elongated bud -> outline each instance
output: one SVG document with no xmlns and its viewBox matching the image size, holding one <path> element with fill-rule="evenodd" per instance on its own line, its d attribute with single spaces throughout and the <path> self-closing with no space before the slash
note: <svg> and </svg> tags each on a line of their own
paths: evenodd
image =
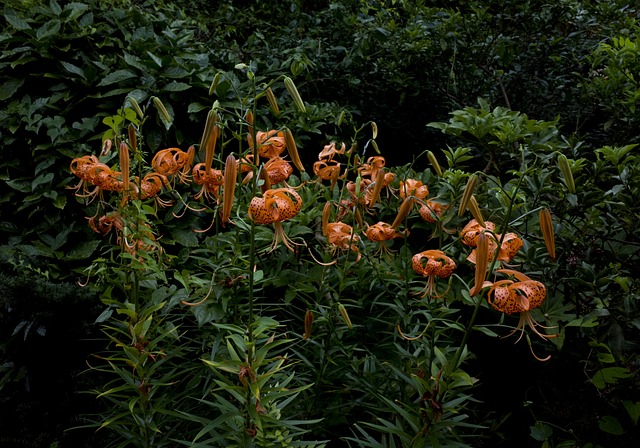
<svg viewBox="0 0 640 448">
<path fill-rule="evenodd" d="M 218 117 L 217 112 L 212 108 L 208 113 L 203 133 L 200 144 L 200 151 L 205 150 L 205 166 L 207 174 L 211 168 L 211 167 L 215 153 L 215 149 L 217 141 L 218 131 L 217 123 L 218 121 Z"/>
<path fill-rule="evenodd" d="M 144 116 L 143 112 L 139 104 L 136 99 L 130 96 L 128 98 L 131 105 L 134 110 L 141 120 Z"/>
<path fill-rule="evenodd" d="M 330 202 L 326 202 L 323 209 L 322 218 L 322 228 L 323 236 L 327 237 L 328 233 L 328 225 L 330 217 L 331 209 L 331 204 Z"/>
<path fill-rule="evenodd" d="M 564 154 L 559 154 L 557 159 L 559 167 L 563 175 L 569 193 L 575 194 L 576 190 L 575 189 L 575 184 L 571 168 L 569 162 L 567 158 Z"/>
<path fill-rule="evenodd" d="M 128 135 L 129 143 L 130 147 L 134 154 L 136 153 L 137 149 L 137 135 L 135 127 L 131 122 L 128 127 Z"/>
<path fill-rule="evenodd" d="M 378 199 L 384 182 L 385 174 L 384 170 L 380 169 L 375 180 L 375 184 L 373 185 L 373 189 L 370 200 L 368 206 L 373 207 Z"/>
<path fill-rule="evenodd" d="M 267 190 L 271 189 L 271 183 L 268 174 L 266 169 L 265 171 L 264 166 L 260 169 L 259 178 L 259 179 L 263 180 L 263 184 L 261 186 L 261 190 L 264 194 Z"/>
<path fill-rule="evenodd" d="M 478 181 L 478 177 L 476 174 L 472 174 L 469 178 L 464 190 L 460 204 L 458 212 L 458 217 L 462 217 L 465 211 L 468 206 L 468 203 L 477 185 Z"/>
<path fill-rule="evenodd" d="M 209 96 L 210 96 L 214 93 L 217 86 L 222 78 L 222 74 L 221 72 L 217 72 L 213 79 L 208 92 Z"/>
<path fill-rule="evenodd" d="M 414 203 L 414 198 L 410 196 L 405 198 L 400 207 L 397 215 L 392 224 L 392 228 L 397 229 L 398 227 L 411 211 L 413 207 Z"/>
<path fill-rule="evenodd" d="M 223 225 L 229 221 L 234 197 L 238 168 L 238 162 L 232 154 L 227 156 L 225 163 L 224 178 L 224 184 L 221 221 Z"/>
<path fill-rule="evenodd" d="M 342 110 L 339 115 L 336 121 L 336 125 L 340 127 L 343 122 L 346 114 L 346 111 L 344 110 Z"/>
<path fill-rule="evenodd" d="M 474 195 L 471 195 L 471 196 L 467 205 L 468 208 L 472 215 L 476 220 L 482 227 L 486 227 L 481 211 L 479 208 L 477 201 Z"/>
<path fill-rule="evenodd" d="M 130 184 L 129 176 L 130 166 L 130 159 L 128 146 L 124 141 L 120 145 L 120 150 L 119 154 L 120 166 L 123 184 L 123 191 L 126 197 L 128 195 Z"/>
<path fill-rule="evenodd" d="M 153 98 L 153 102 L 155 106 L 162 116 L 167 124 L 170 124 L 172 121 L 170 116 L 167 110 L 162 102 L 159 98 L 154 96 Z"/>
<path fill-rule="evenodd" d="M 306 108 L 304 103 L 292 79 L 286 76 L 284 78 L 284 83 L 285 87 L 293 99 L 295 105 L 300 112 L 306 113 Z"/>
<path fill-rule="evenodd" d="M 311 335 L 311 330 L 312 324 L 314 320 L 314 315 L 312 311 L 311 310 L 307 310 L 305 314 L 304 321 L 304 335 L 303 339 L 308 339 Z"/>
<path fill-rule="evenodd" d="M 284 130 L 284 135 L 287 148 L 289 154 L 293 163 L 299 171 L 304 172 L 305 170 L 300 158 L 295 140 L 290 129 L 286 128 Z"/>
<path fill-rule="evenodd" d="M 338 305 L 338 309 L 345 323 L 348 327 L 350 329 L 352 329 L 352 323 L 345 307 L 340 303 Z"/>
<path fill-rule="evenodd" d="M 434 170 L 438 176 L 438 177 L 442 177 L 442 170 L 435 156 L 431 150 L 427 151 L 427 155 L 428 159 Z"/>
<path fill-rule="evenodd" d="M 265 91 L 267 99 L 272 110 L 272 111 L 276 117 L 280 117 L 280 110 L 275 96 L 271 88 L 272 87 L 267 87 L 266 91 Z"/>
<path fill-rule="evenodd" d="M 356 208 L 354 214 L 354 216 L 355 220 L 358 225 L 358 226 L 362 228 L 364 226 L 364 222 L 359 208 Z"/>
<path fill-rule="evenodd" d="M 554 233 L 553 224 L 550 211 L 546 208 L 540 209 L 539 218 L 541 231 L 544 239 L 547 250 L 551 259 L 556 259 Z"/>
<path fill-rule="evenodd" d="M 188 176 L 192 169 L 192 167 L 195 157 L 195 146 L 191 145 L 187 151 L 187 159 L 181 171 L 182 175 L 181 183 L 188 183 Z"/>
<path fill-rule="evenodd" d="M 474 282 L 474 287 L 469 292 L 470 296 L 472 297 L 478 294 L 482 289 L 486 276 L 486 272 L 488 265 L 489 236 L 483 231 L 478 237 L 478 242 L 476 250 L 476 261 Z"/>
<path fill-rule="evenodd" d="M 255 136 L 254 135 L 254 117 L 253 113 L 250 109 L 246 114 L 245 118 L 248 125 L 248 136 L 250 144 L 253 148 L 255 142 L 253 140 Z M 257 150 L 253 152 L 257 155 L 258 154 Z M 257 159 L 256 162 L 257 164 Z"/>
<path fill-rule="evenodd" d="M 378 155 L 379 153 L 380 155 L 380 151 L 377 142 L 374 140 L 370 140 L 370 142 L 372 146 Z"/>
<path fill-rule="evenodd" d="M 377 138 L 378 132 L 378 128 L 376 123 L 372 121 L 371 123 L 372 131 L 372 138 L 375 140 Z"/>
</svg>

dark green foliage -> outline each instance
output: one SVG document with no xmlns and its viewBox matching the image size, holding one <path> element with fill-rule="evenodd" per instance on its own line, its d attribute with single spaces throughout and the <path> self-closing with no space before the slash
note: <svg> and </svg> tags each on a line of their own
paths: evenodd
<svg viewBox="0 0 640 448">
<path fill-rule="evenodd" d="M 0 38 L 0 257 L 4 267 L 0 283 L 0 443 L 29 446 L 196 446 L 312 444 L 325 439 L 335 446 L 588 446 L 635 446 L 639 412 L 638 355 L 639 186 L 637 9 L 623 1 L 560 0 L 556 2 L 442 1 L 216 1 L 138 2 L 85 0 L 77 2 L 12 0 L 3 5 Z M 219 222 L 220 203 L 193 200 L 200 187 L 165 186 L 161 199 L 175 201 L 166 210 L 150 201 L 123 202 L 114 193 L 88 204 L 69 188 L 79 181 L 68 171 L 71 158 L 98 153 L 107 137 L 128 141 L 127 125 L 133 125 L 141 149 L 131 159 L 132 176 L 145 176 L 154 153 L 160 148 L 197 146 L 196 163 L 205 160 L 198 143 L 213 100 L 222 131 L 213 166 L 220 169 L 227 154 L 247 155 L 247 110 L 255 113 L 257 130 L 290 128 L 308 172 L 293 175 L 306 206 L 283 230 L 304 249 L 267 251 L 275 232 L 246 218 L 248 204 L 259 188 L 252 182 L 238 185 L 230 224 Z M 436 226 L 422 222 L 414 210 L 407 219 L 408 238 L 394 242 L 392 258 L 381 258 L 351 211 L 342 217 L 359 228 L 361 261 L 353 251 L 329 253 L 320 226 L 321 204 L 348 199 L 342 180 L 334 190 L 309 183 L 318 152 L 331 140 L 353 144 L 355 152 L 338 158 L 354 181 L 358 165 L 379 148 L 396 176 L 391 188 L 398 189 L 400 180 L 413 176 L 428 185 L 433 197 L 453 205 Z M 546 283 L 548 299 L 533 316 L 559 334 L 547 344 L 527 335 L 518 345 L 495 339 L 516 326 L 517 317 L 500 316 L 484 302 L 467 297 L 474 270 L 456 233 L 465 223 L 455 208 L 471 173 L 482 179 L 475 194 L 485 217 L 519 233 L 526 242 L 512 266 Z M 415 297 L 426 281 L 411 270 L 412 254 L 443 246 L 459 265 L 444 302 Z M 126 252 L 127 239 L 93 234 L 84 217 L 117 211 L 125 215 L 129 241 L 143 240 L 148 250 Z M 387 191 L 374 210 L 359 210 L 367 225 L 394 219 L 401 200 Z M 541 206 L 552 210 L 558 259 L 548 258 L 536 216 Z M 308 111 L 301 113 L 282 81 L 292 76 Z M 426 149 L 432 149 L 444 169 L 440 178 L 427 168 Z M 118 142 L 100 160 L 119 169 Z M 306 311 L 315 315 L 310 338 L 303 338 Z M 269 85 L 281 111 L 275 114 L 264 95 Z M 527 345 L 540 356 L 553 355 L 545 366 L 533 361 Z M 89 405 L 79 390 L 91 390 L 102 397 Z M 77 280 L 96 283 L 100 292 L 75 286 Z M 170 120 L 163 119 L 153 97 L 165 104 Z M 144 117 L 136 116 L 131 98 L 140 104 Z M 88 358 L 92 374 L 79 376 Z M 46 421 L 36 429 L 29 423 L 44 416 Z M 104 332 L 96 335 L 95 320 Z"/>
</svg>

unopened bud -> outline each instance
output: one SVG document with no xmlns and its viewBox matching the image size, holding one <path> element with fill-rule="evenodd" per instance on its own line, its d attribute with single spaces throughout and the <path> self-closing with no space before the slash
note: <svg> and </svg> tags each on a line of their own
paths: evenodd
<svg viewBox="0 0 640 448">
<path fill-rule="evenodd" d="M 486 278 L 486 272 L 488 265 L 489 256 L 488 252 L 489 248 L 489 236 L 483 231 L 478 237 L 478 241 L 476 251 L 476 261 L 474 282 L 475 281 L 473 288 L 469 292 L 470 296 L 472 297 L 478 294 L 482 290 L 485 278 Z"/>
<path fill-rule="evenodd" d="M 540 210 L 539 217 L 540 227 L 545 243 L 547 250 L 551 259 L 556 259 L 554 232 L 552 220 L 550 211 L 546 207 Z"/>
<path fill-rule="evenodd" d="M 228 155 L 225 163 L 224 178 L 224 184 L 222 207 L 222 213 L 221 220 L 223 225 L 229 221 L 233 202 L 236 183 L 238 167 L 238 162 L 232 154 Z"/>
<path fill-rule="evenodd" d="M 275 96 L 271 88 L 272 87 L 267 87 L 266 92 L 266 96 L 270 106 L 275 116 L 278 117 L 280 116 L 280 110 Z"/>
<path fill-rule="evenodd" d="M 435 156 L 432 152 L 433 151 L 427 151 L 427 155 L 428 159 L 437 175 L 442 178 L 442 170 Z"/>
<path fill-rule="evenodd" d="M 152 96 L 153 102 L 154 104 L 167 124 L 170 124 L 172 120 L 167 110 L 162 102 L 159 98 L 154 96 L 153 98 Z"/>
<path fill-rule="evenodd" d="M 460 204 L 458 212 L 458 217 L 462 217 L 465 211 L 468 206 L 469 201 L 477 185 L 478 181 L 478 177 L 476 174 L 472 174 L 469 178 L 465 187 Z"/>
<path fill-rule="evenodd" d="M 486 227 L 486 225 L 476 199 L 474 195 L 471 195 L 471 196 L 467 205 L 468 208 L 472 215 L 476 220 L 482 227 Z"/>
<path fill-rule="evenodd" d="M 130 147 L 134 154 L 136 153 L 137 149 L 137 136 L 135 127 L 131 122 L 128 127 L 128 135 L 129 143 Z"/>
<path fill-rule="evenodd" d="M 400 224 L 408 215 L 412 209 L 414 204 L 414 198 L 410 196 L 405 198 L 401 205 L 397 215 L 393 222 L 391 226 L 396 230 Z"/>
<path fill-rule="evenodd" d="M 575 184 L 571 168 L 569 162 L 567 158 L 564 154 L 559 154 L 557 159 L 559 167 L 563 175 L 569 193 L 575 194 L 576 190 L 575 188 Z"/>
<path fill-rule="evenodd" d="M 139 104 L 136 99 L 130 96 L 128 98 L 131 105 L 136 113 L 141 120 L 144 116 L 142 109 L 141 109 Z"/>
<path fill-rule="evenodd" d="M 294 165 L 302 172 L 306 171 L 305 170 L 300 158 L 295 140 L 289 128 L 284 128 L 284 134 L 285 140 L 288 152 Z"/>
<path fill-rule="evenodd" d="M 306 113 L 306 108 L 304 103 L 292 79 L 286 76 L 284 78 L 284 83 L 285 87 L 293 99 L 295 105 L 301 113 Z"/>
<path fill-rule="evenodd" d="M 314 320 L 314 315 L 312 311 L 311 310 L 307 310 L 305 314 L 304 321 L 304 340 L 308 339 L 311 335 L 311 330 L 312 324 Z"/>
<path fill-rule="evenodd" d="M 345 323 L 348 327 L 350 329 L 352 329 L 352 323 L 345 307 L 340 302 L 338 305 L 338 309 Z"/>
</svg>

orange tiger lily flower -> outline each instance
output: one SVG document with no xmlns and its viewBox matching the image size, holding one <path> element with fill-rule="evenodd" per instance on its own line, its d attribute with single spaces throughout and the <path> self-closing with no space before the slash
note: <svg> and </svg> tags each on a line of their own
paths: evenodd
<svg viewBox="0 0 640 448">
<path fill-rule="evenodd" d="M 408 179 L 400 182 L 399 191 L 400 197 L 403 199 L 410 196 L 413 196 L 419 199 L 423 199 L 428 196 L 429 193 L 428 186 L 423 184 L 421 181 L 413 179 Z"/>
<path fill-rule="evenodd" d="M 440 298 L 443 296 L 437 294 L 437 289 L 435 285 L 435 278 L 448 278 L 456 267 L 456 263 L 449 257 L 440 250 L 428 250 L 417 254 L 412 257 L 412 267 L 416 273 L 428 278 L 427 286 L 418 293 L 422 299 L 426 296 Z"/>
<path fill-rule="evenodd" d="M 292 173 L 293 169 L 289 163 L 280 157 L 276 157 L 267 161 L 264 166 L 270 181 L 272 185 L 274 185 L 287 180 Z"/>
<path fill-rule="evenodd" d="M 264 157 L 268 159 L 278 157 L 283 153 L 286 148 L 286 144 L 284 132 L 275 130 L 269 130 L 271 131 L 264 132 L 260 131 L 256 132 L 256 140 L 258 148 L 258 153 L 260 157 Z M 250 148 L 253 148 L 253 142 L 250 134 L 248 138 Z"/>
<path fill-rule="evenodd" d="M 313 168 L 314 173 L 322 180 L 331 180 L 331 188 L 333 189 L 338 179 L 347 174 L 345 173 L 340 177 L 340 163 L 335 161 L 327 160 L 321 160 L 314 163 Z"/>
<path fill-rule="evenodd" d="M 333 157 L 337 154 L 341 155 L 345 153 L 346 147 L 345 143 L 342 143 L 340 149 L 336 149 L 336 143 L 332 141 L 329 145 L 325 145 L 323 149 L 319 154 L 318 159 L 328 162 L 332 161 Z"/>
<path fill-rule="evenodd" d="M 487 296 L 489 304 L 496 310 L 509 315 L 519 313 L 521 317 L 516 328 L 511 334 L 521 330 L 521 334 L 516 343 L 522 338 L 526 325 L 536 334 L 545 340 L 557 337 L 557 334 L 551 334 L 541 333 L 537 328 L 547 328 L 538 323 L 531 315 L 530 311 L 540 306 L 546 298 L 546 288 L 542 283 L 531 279 L 527 276 L 517 271 L 506 269 L 499 269 L 498 273 L 509 275 L 515 278 L 515 281 L 510 279 L 497 281 L 492 284 Z M 549 359 L 549 357 L 542 359 L 537 356 L 533 353 L 534 357 L 539 360 L 544 361 Z"/>
<path fill-rule="evenodd" d="M 368 158 L 366 163 L 362 164 L 357 170 L 359 174 L 363 177 L 368 176 L 371 181 L 375 180 L 379 172 L 386 164 L 384 157 L 380 156 L 373 156 Z"/>
<path fill-rule="evenodd" d="M 360 237 L 354 233 L 353 229 L 350 225 L 340 222 L 331 222 L 333 223 L 328 223 L 326 227 L 327 241 L 336 249 L 350 250 L 357 253 L 356 263 L 360 260 L 361 255 L 356 244 L 361 241 Z"/>
<path fill-rule="evenodd" d="M 154 170 L 158 173 L 165 176 L 171 176 L 178 175 L 181 182 L 186 183 L 188 179 L 189 172 L 195 156 L 195 148 L 191 146 L 186 153 L 178 148 L 169 148 L 158 151 L 152 160 L 151 165 Z"/>
<path fill-rule="evenodd" d="M 209 200 L 218 200 L 219 196 L 219 188 L 224 182 L 224 176 L 222 171 L 212 168 L 207 171 L 204 163 L 199 163 L 193 167 L 192 173 L 193 175 L 194 183 L 201 186 L 201 190 L 195 197 L 197 200 L 203 197 Z"/>
<path fill-rule="evenodd" d="M 450 205 L 439 202 L 432 200 L 427 200 L 421 207 L 419 210 L 419 213 L 422 219 L 430 223 L 435 223 L 450 206 Z"/>
<path fill-rule="evenodd" d="M 281 241 L 290 251 L 295 251 L 295 245 L 286 235 L 282 226 L 282 222 L 293 218 L 301 209 L 303 204 L 302 199 L 298 193 L 292 188 L 279 188 L 277 189 L 270 189 L 264 192 L 262 197 L 254 197 L 251 201 L 249 207 L 248 214 L 251 219 L 258 224 L 274 224 L 274 238 L 271 248 L 271 252 L 275 249 Z"/>
<path fill-rule="evenodd" d="M 402 238 L 406 236 L 406 235 L 398 231 L 389 224 L 384 222 L 379 222 L 375 224 L 370 226 L 369 226 L 365 232 L 365 234 L 370 241 L 377 242 L 379 243 L 379 251 L 382 252 L 388 253 L 388 248 L 384 242 L 397 238 Z"/>
</svg>

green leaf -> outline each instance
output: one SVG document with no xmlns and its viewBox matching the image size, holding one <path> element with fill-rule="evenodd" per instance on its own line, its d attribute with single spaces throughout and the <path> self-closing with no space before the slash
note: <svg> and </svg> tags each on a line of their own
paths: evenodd
<svg viewBox="0 0 640 448">
<path fill-rule="evenodd" d="M 9 24 L 18 30 L 22 30 L 31 29 L 30 25 L 26 21 L 19 17 L 15 11 L 11 10 L 7 10 L 4 15 L 5 18 Z"/>
<path fill-rule="evenodd" d="M 25 79 L 18 79 L 14 78 L 8 80 L 0 85 L 0 101 L 6 100 L 13 96 L 18 89 L 25 83 Z"/>
<path fill-rule="evenodd" d="M 80 17 L 83 13 L 89 9 L 89 7 L 87 4 L 75 2 L 72 2 L 65 5 L 63 12 L 66 17 L 66 21 L 74 21 Z"/>
<path fill-rule="evenodd" d="M 188 84 L 182 82 L 178 82 L 174 81 L 164 86 L 163 91 L 176 92 L 184 91 L 192 87 Z"/>
<path fill-rule="evenodd" d="M 84 79 L 86 79 L 83 69 L 77 66 L 70 63 L 64 61 L 60 61 L 61 64 L 65 70 L 73 74 L 75 74 L 79 76 Z"/>
<path fill-rule="evenodd" d="M 631 374 L 628 369 L 621 367 L 608 367 L 600 370 L 594 374 L 591 380 L 595 386 L 599 389 L 603 389 L 609 384 L 615 384 L 619 379 L 623 379 L 631 377 Z"/>
<path fill-rule="evenodd" d="M 132 78 L 137 77 L 136 73 L 130 70 L 125 69 L 121 69 L 110 73 L 101 80 L 98 86 L 105 86 L 117 83 Z"/>
<path fill-rule="evenodd" d="M 633 402 L 629 400 L 626 400 L 622 402 L 624 406 L 632 420 L 635 426 L 636 425 L 637 427 L 639 416 L 640 418 L 640 402 Z"/>
<path fill-rule="evenodd" d="M 60 29 L 61 24 L 59 20 L 53 20 L 46 23 L 36 31 L 36 40 L 42 40 L 43 38 L 51 36 L 57 33 Z"/>
<path fill-rule="evenodd" d="M 553 428 L 539 421 L 535 423 L 535 426 L 530 426 L 530 433 L 531 437 L 538 441 L 544 441 L 550 437 L 553 433 Z"/>
<path fill-rule="evenodd" d="M 612 416 L 607 416 L 602 417 L 599 421 L 599 428 L 603 431 L 610 434 L 617 435 L 621 435 L 625 433 L 618 419 Z"/>
<path fill-rule="evenodd" d="M 186 247 L 194 247 L 198 245 L 199 241 L 196 235 L 192 230 L 188 229 L 177 229 L 171 233 L 172 238 L 179 244 Z"/>
<path fill-rule="evenodd" d="M 57 4 L 56 0 L 50 0 L 50 8 L 53 13 L 57 16 L 61 15 L 62 9 L 58 3 Z"/>
</svg>

